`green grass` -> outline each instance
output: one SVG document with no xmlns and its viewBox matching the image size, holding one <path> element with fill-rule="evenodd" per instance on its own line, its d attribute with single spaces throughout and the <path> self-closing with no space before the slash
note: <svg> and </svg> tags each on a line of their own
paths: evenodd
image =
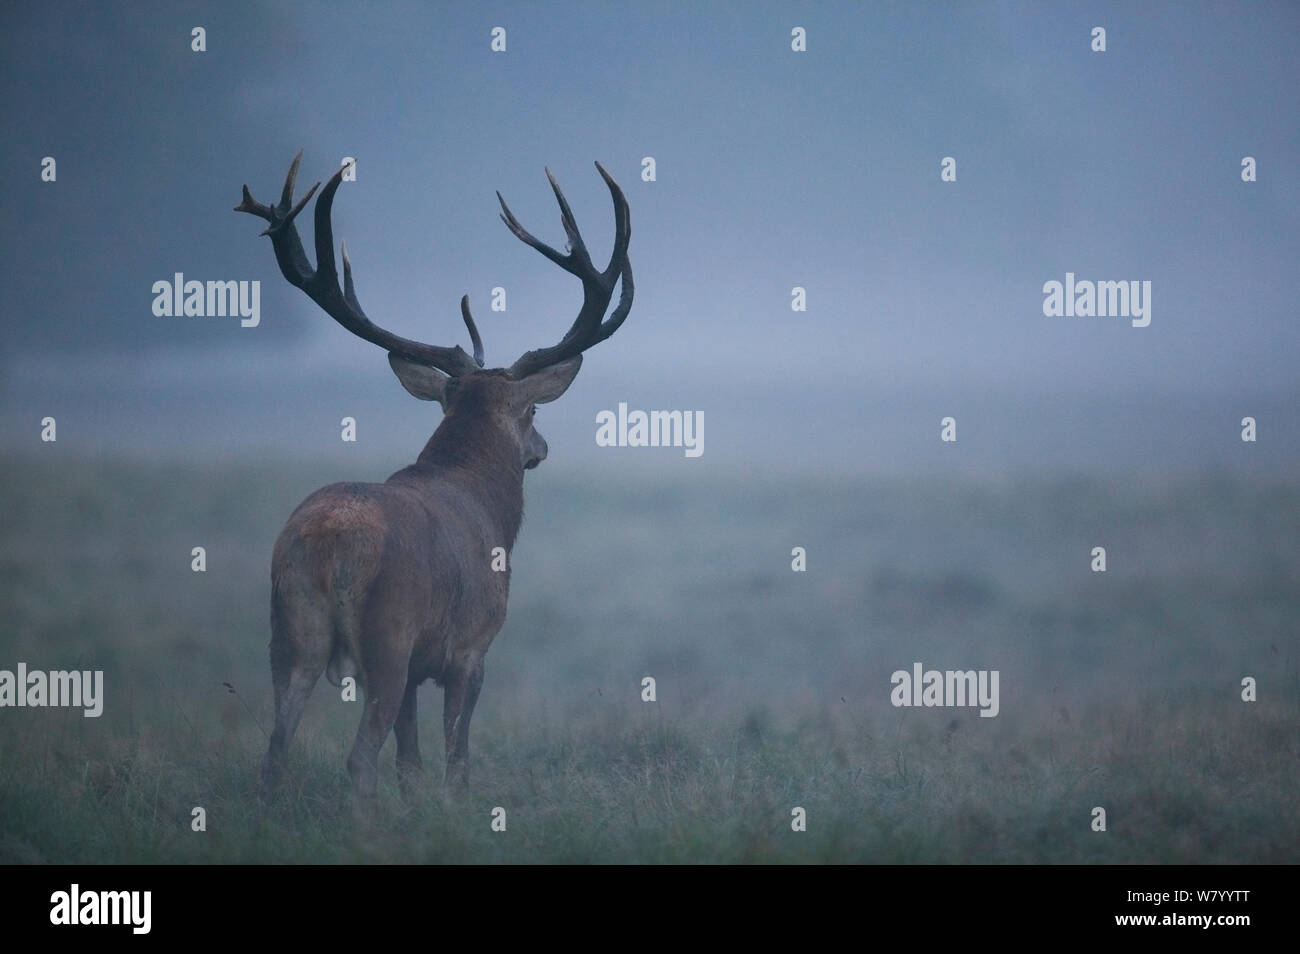
<svg viewBox="0 0 1300 954">
<path fill-rule="evenodd" d="M 0 785 L 0 858 L 7 862 L 119 863 L 178 862 L 751 862 L 1008 863 L 1293 862 L 1300 827 L 1293 801 L 1296 759 L 1295 721 L 1263 706 L 1220 714 L 1203 704 L 1159 711 L 1113 713 L 1040 726 L 1030 732 L 988 731 L 976 720 L 874 724 L 855 720 L 847 706 L 796 726 L 773 728 L 763 716 L 705 727 L 650 711 L 592 718 L 573 726 L 508 719 L 480 728 L 471 790 L 453 797 L 432 771 L 409 800 L 399 796 L 388 747 L 378 814 L 359 818 L 352 812 L 342 736 L 308 732 L 294 756 L 292 779 L 282 797 L 263 808 L 253 784 L 262 741 L 234 719 L 224 733 L 173 720 L 168 730 L 102 740 L 64 726 L 3 746 L 4 778 Z M 808 831 L 796 834 L 789 825 L 794 805 L 807 809 Z M 1107 808 L 1108 832 L 1090 831 L 1091 809 Z M 207 811 L 207 832 L 189 830 L 194 805 Z M 491 831 L 491 811 L 506 809 L 506 832 Z"/>
<path fill-rule="evenodd" d="M 0 479 L 7 519 L 0 531 L 0 667 L 105 669 L 105 716 L 54 710 L 0 709 L 0 862 L 885 862 L 1295 863 L 1300 842 L 1300 651 L 1300 490 L 1294 482 L 1201 477 L 1159 488 L 1052 479 L 1010 484 L 791 481 L 678 485 L 538 471 L 515 560 L 510 621 L 488 655 L 488 675 L 473 727 L 471 790 L 452 797 L 441 784 L 440 690 L 424 688 L 420 721 L 427 776 L 410 801 L 398 796 L 390 742 L 382 754 L 379 813 L 355 817 L 344 764 L 360 709 L 321 682 L 293 747 L 286 793 L 263 807 L 254 786 L 271 719 L 266 651 L 270 545 L 293 504 L 321 482 L 363 475 L 279 462 L 201 466 L 34 458 L 6 461 Z M 1002 714 L 983 720 L 970 710 L 891 708 L 889 673 L 919 660 L 931 668 L 999 668 Z M 1112 569 L 1103 577 L 1087 571 L 1087 551 L 1106 544 Z M 789 572 L 792 545 L 808 547 L 809 573 Z M 1259 679 L 1260 702 L 1239 701 L 1241 676 Z M 191 546 L 208 547 L 208 573 L 190 572 Z M 640 701 L 641 676 L 657 678 L 658 702 Z M 808 831 L 791 831 L 792 807 L 807 809 Z M 1092 807 L 1106 808 L 1108 831 L 1091 831 Z M 207 831 L 190 830 L 193 807 L 206 809 Z M 506 809 L 506 832 L 489 827 L 495 806 Z"/>
</svg>

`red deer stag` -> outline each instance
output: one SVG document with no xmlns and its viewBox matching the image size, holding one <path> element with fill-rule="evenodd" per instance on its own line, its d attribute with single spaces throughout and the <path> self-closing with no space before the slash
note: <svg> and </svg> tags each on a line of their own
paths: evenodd
<svg viewBox="0 0 1300 954">
<path fill-rule="evenodd" d="M 295 205 L 292 198 L 301 152 L 291 165 L 278 206 L 262 205 L 245 188 L 238 210 L 266 219 L 277 262 L 284 276 L 349 332 L 386 350 L 392 369 L 409 394 L 442 405 L 443 419 L 415 462 L 381 483 L 336 483 L 313 492 L 290 516 L 273 549 L 270 659 L 275 699 L 275 724 L 262 772 L 263 791 L 273 792 L 283 777 L 287 750 L 309 696 L 323 671 L 335 685 L 352 675 L 365 692 L 364 710 L 347 765 L 359 803 L 374 802 L 378 752 L 395 729 L 397 763 L 404 790 L 420 763 L 417 736 L 417 688 L 429 678 L 444 687 L 443 714 L 447 782 L 458 788 L 468 783 L 468 728 L 483 679 L 485 654 L 505 620 L 510 572 L 492 569 L 494 547 L 510 552 L 523 519 L 523 474 L 546 458 L 548 446 L 534 426 L 535 405 L 558 399 L 577 376 L 584 351 L 615 333 L 629 313 L 635 289 L 627 256 L 631 220 L 625 195 L 603 167 L 596 165 L 614 200 L 615 248 L 605 270 L 594 267 L 561 188 L 547 169 L 570 248 L 563 254 L 536 239 L 521 226 L 498 193 L 504 222 L 515 236 L 582 281 L 584 301 L 570 328 L 556 345 L 527 352 L 507 369 L 483 369 L 482 344 L 465 295 L 460 308 L 474 348 L 473 359 L 463 350 L 408 340 L 371 323 L 357 300 L 345 244 L 340 290 L 333 249 L 331 206 L 346 167 L 333 174 L 315 205 L 316 269 L 307 260 L 293 220 L 319 187 L 319 182 Z M 620 302 L 605 319 L 615 285 L 621 283 Z"/>
</svg>

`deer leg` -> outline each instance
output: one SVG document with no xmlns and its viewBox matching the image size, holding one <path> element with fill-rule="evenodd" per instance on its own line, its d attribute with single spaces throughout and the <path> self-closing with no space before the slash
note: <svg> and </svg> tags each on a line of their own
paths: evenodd
<svg viewBox="0 0 1300 954">
<path fill-rule="evenodd" d="M 417 699 L 418 683 L 413 679 L 409 679 L 395 725 L 396 744 L 397 748 L 396 759 L 399 781 L 405 796 L 412 794 L 413 785 L 423 765 L 418 745 L 417 710 Z"/>
<path fill-rule="evenodd" d="M 445 679 L 444 704 L 444 733 L 446 752 L 446 781 L 449 786 L 463 791 L 468 785 L 469 737 L 469 726 L 483 680 L 484 668 L 482 656 L 459 660 Z"/>
<path fill-rule="evenodd" d="M 264 797 L 274 795 L 282 783 L 287 756 L 287 749 L 295 733 L 307 701 L 325 666 L 327 659 L 324 651 L 314 651 L 311 641 L 296 639 L 282 621 L 286 616 L 278 614 L 274 618 L 270 653 L 273 685 L 275 697 L 275 723 L 261 773 L 261 792 Z M 327 632 L 328 621 L 319 620 L 320 632 Z M 311 613 L 305 612 L 296 618 L 300 622 Z"/>
<path fill-rule="evenodd" d="M 407 674 L 404 667 L 367 672 L 365 709 L 362 715 L 356 738 L 347 763 L 359 807 L 373 807 L 377 790 L 377 765 L 378 753 L 392 731 L 406 692 Z"/>
</svg>

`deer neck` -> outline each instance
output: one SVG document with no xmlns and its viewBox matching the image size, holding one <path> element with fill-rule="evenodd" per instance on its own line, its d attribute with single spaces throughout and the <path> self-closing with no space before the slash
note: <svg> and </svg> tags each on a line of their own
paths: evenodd
<svg viewBox="0 0 1300 954">
<path fill-rule="evenodd" d="M 496 535 L 510 551 L 517 536 L 523 517 L 523 471 L 519 449 L 514 440 L 493 427 L 453 415 L 444 419 L 419 455 L 414 469 L 428 480 L 430 489 L 440 484 L 450 484 L 478 498 L 495 526 Z"/>
</svg>

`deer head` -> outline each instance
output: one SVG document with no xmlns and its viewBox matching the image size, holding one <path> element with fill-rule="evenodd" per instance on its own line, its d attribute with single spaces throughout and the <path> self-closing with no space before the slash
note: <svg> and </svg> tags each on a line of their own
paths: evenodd
<svg viewBox="0 0 1300 954">
<path fill-rule="evenodd" d="M 535 238 L 521 226 L 500 195 L 501 218 L 515 236 L 582 281 L 584 302 L 568 331 L 557 344 L 525 353 L 508 368 L 485 369 L 483 344 L 470 310 L 468 294 L 461 298 L 461 313 L 474 350 L 473 358 L 459 346 L 439 346 L 403 338 L 371 322 L 356 297 L 346 245 L 342 243 L 343 285 L 340 289 L 333 249 L 331 214 L 333 200 L 347 167 L 341 167 L 326 184 L 315 205 L 316 268 L 311 268 L 293 221 L 320 186 L 319 181 L 295 204 L 292 198 L 302 152 L 292 161 L 278 205 L 259 204 L 244 185 L 242 202 L 234 210 L 255 215 L 270 223 L 262 234 L 270 236 L 281 273 L 349 332 L 388 351 L 389 364 L 407 392 L 420 399 L 440 402 L 447 420 L 473 414 L 479 427 L 491 427 L 518 446 L 520 467 L 530 470 L 547 457 L 547 444 L 533 424 L 536 406 L 559 398 L 576 377 L 584 351 L 613 334 L 627 317 L 633 301 L 634 285 L 627 250 L 630 237 L 630 214 L 624 193 L 598 161 L 595 165 L 613 197 L 616 229 L 613 253 L 604 271 L 594 267 L 563 192 L 547 168 L 546 173 L 559 205 L 569 250 L 563 254 Z M 621 282 L 621 297 L 612 314 L 605 318 L 615 285 Z"/>
</svg>

